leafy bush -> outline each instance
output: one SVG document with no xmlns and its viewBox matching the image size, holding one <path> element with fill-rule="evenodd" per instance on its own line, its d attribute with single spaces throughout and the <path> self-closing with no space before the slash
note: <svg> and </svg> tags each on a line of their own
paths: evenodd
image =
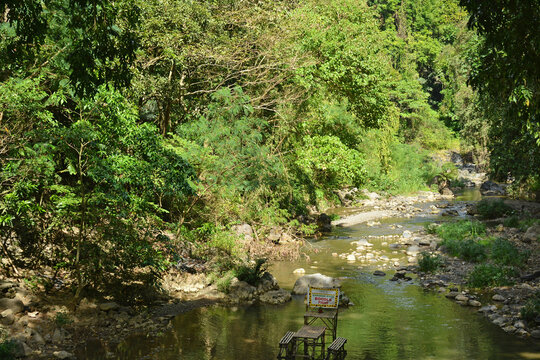
<svg viewBox="0 0 540 360">
<path fill-rule="evenodd" d="M 494 241 L 491 245 L 491 251 L 490 258 L 495 262 L 502 265 L 517 266 L 521 266 L 526 261 L 529 256 L 529 252 L 520 252 L 513 243 L 505 239 L 499 238 Z"/>
<path fill-rule="evenodd" d="M 502 217 L 510 214 L 514 211 L 510 206 L 506 205 L 502 199 L 496 200 L 491 200 L 483 199 L 478 203 L 477 208 L 478 213 L 482 218 L 487 219 L 493 219 Z"/>
<path fill-rule="evenodd" d="M 364 167 L 364 160 L 362 154 L 358 151 L 348 147 L 336 136 L 306 136 L 303 140 L 305 145 L 296 150 L 297 158 L 296 165 L 310 178 L 319 186 L 331 189 L 335 189 L 351 185 L 358 186 L 364 183 L 367 176 L 367 173 Z"/>
<path fill-rule="evenodd" d="M 520 220 L 518 216 L 517 215 L 513 215 L 507 218 L 503 221 L 503 225 L 506 227 L 515 228 L 519 227 L 520 223 Z"/>
<path fill-rule="evenodd" d="M 425 231 L 429 234 L 435 234 L 437 233 L 437 229 L 440 225 L 441 224 L 433 223 L 424 223 L 424 227 Z"/>
<path fill-rule="evenodd" d="M 536 319 L 536 317 L 540 316 L 540 292 L 536 292 L 533 297 L 528 300 L 525 305 L 521 310 L 521 316 L 524 320 L 528 321 L 532 321 Z"/>
<path fill-rule="evenodd" d="M 255 259 L 255 262 L 248 264 L 244 264 L 240 266 L 235 270 L 236 276 L 240 281 L 244 281 L 253 286 L 257 286 L 267 269 L 267 259 L 263 258 Z"/>
<path fill-rule="evenodd" d="M 419 266 L 419 270 L 423 272 L 435 272 L 443 263 L 443 262 L 440 256 L 435 254 L 430 254 L 429 252 L 423 251 L 420 258 L 418 262 Z"/>
<path fill-rule="evenodd" d="M 474 262 L 478 262 L 487 258 L 487 246 L 475 240 L 469 239 L 463 240 L 444 240 L 442 243 L 447 249 L 450 254 L 461 258 L 468 261 Z"/>
<path fill-rule="evenodd" d="M 493 286 L 498 286 L 513 285 L 513 277 L 517 276 L 517 272 L 513 267 L 501 266 L 490 264 L 482 264 L 475 267 L 468 276 L 468 284 L 472 287 L 479 288 Z"/>
<path fill-rule="evenodd" d="M 457 222 L 451 223 L 445 223 L 437 228 L 436 233 L 444 240 L 462 240 L 468 238 L 475 238 L 484 235 L 486 231 L 485 225 L 477 221 L 462 220 Z"/>
</svg>

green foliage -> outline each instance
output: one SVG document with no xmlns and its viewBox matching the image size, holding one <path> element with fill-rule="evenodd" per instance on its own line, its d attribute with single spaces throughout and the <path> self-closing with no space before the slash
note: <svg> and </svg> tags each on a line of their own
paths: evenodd
<svg viewBox="0 0 540 360">
<path fill-rule="evenodd" d="M 513 243 L 505 239 L 500 238 L 491 243 L 491 247 L 490 258 L 497 264 L 503 265 L 520 267 L 524 266 L 530 254 L 529 252 L 523 252 L 519 251 Z"/>
<path fill-rule="evenodd" d="M 460 220 L 462 221 L 441 224 L 436 230 L 437 234 L 445 241 L 458 241 L 469 238 L 472 239 L 484 235 L 486 231 L 485 225 L 480 222 L 476 221 Z"/>
<path fill-rule="evenodd" d="M 487 219 L 493 219 L 502 217 L 510 214 L 514 211 L 510 206 L 506 205 L 502 199 L 494 200 L 482 199 L 477 205 L 477 209 L 478 213 L 482 218 Z"/>
<path fill-rule="evenodd" d="M 436 272 L 443 263 L 442 259 L 439 255 L 431 253 L 424 251 L 420 254 L 421 256 L 418 261 L 419 271 L 423 272 L 430 273 Z"/>
<path fill-rule="evenodd" d="M 457 256 L 465 260 L 473 262 L 478 262 L 483 260 L 487 258 L 487 246 L 475 240 L 471 239 L 457 240 L 453 239 L 451 240 L 444 240 L 442 243 L 448 250 L 453 256 Z"/>
<path fill-rule="evenodd" d="M 540 25 L 540 8 L 537 2 L 532 1 L 518 2 L 500 2 L 488 7 L 480 0 L 461 0 L 460 2 L 471 14 L 469 26 L 477 30 L 483 38 L 470 75 L 472 85 L 484 95 L 485 112 L 491 126 L 489 135 L 491 154 L 490 165 L 495 175 L 504 180 L 509 174 L 519 182 L 526 182 L 529 176 L 538 176 L 540 167 L 540 127 L 539 123 L 540 101 L 540 93 L 538 85 L 540 55 L 537 46 L 540 40 L 538 29 Z"/>
<path fill-rule="evenodd" d="M 426 233 L 431 234 L 437 234 L 437 229 L 440 225 L 441 224 L 433 223 L 424 223 L 424 225 L 423 225 L 426 232 Z"/>
<path fill-rule="evenodd" d="M 318 185 L 330 189 L 338 189 L 347 186 L 360 186 L 365 180 L 367 173 L 364 167 L 364 162 L 361 155 L 357 150 L 351 149 L 341 143 L 340 139 L 336 137 L 326 136 L 308 136 L 303 139 L 304 145 L 297 150 L 297 159 L 296 164 L 302 171 Z"/>
<path fill-rule="evenodd" d="M 14 353 L 16 344 L 13 340 L 8 339 L 8 334 L 7 330 L 0 326 L 0 359 L 4 359 L 8 360 L 11 359 L 15 359 Z"/>
<path fill-rule="evenodd" d="M 373 180 L 373 186 L 381 190 L 388 190 L 393 193 L 410 193 L 415 191 L 427 189 L 427 183 L 437 174 L 438 170 L 434 163 L 424 151 L 415 146 L 403 144 L 394 144 L 391 148 L 389 167 L 386 174 L 382 174 Z"/>
<path fill-rule="evenodd" d="M 540 293 L 536 292 L 532 297 L 527 300 L 524 307 L 520 310 L 521 316 L 525 321 L 531 322 L 535 320 L 539 315 L 540 317 Z"/>
<path fill-rule="evenodd" d="M 436 233 L 443 239 L 442 245 L 446 247 L 449 253 L 469 261 L 477 262 L 487 258 L 488 245 L 477 239 L 480 236 L 485 234 L 485 225 L 479 222 L 476 222 L 463 220 L 453 223 L 446 223 L 441 225 L 436 229 Z"/>
<path fill-rule="evenodd" d="M 479 264 L 469 273 L 467 281 L 468 285 L 475 288 L 479 288 L 497 286 L 513 285 L 513 278 L 519 274 L 514 268 L 489 264 Z"/>
<path fill-rule="evenodd" d="M 520 217 L 516 215 L 513 215 L 509 217 L 505 219 L 504 218 L 503 225 L 506 227 L 516 228 L 519 227 L 520 223 Z"/>
<path fill-rule="evenodd" d="M 259 258 L 254 261 L 247 264 L 243 264 L 236 268 L 235 271 L 236 276 L 240 281 L 244 281 L 253 286 L 257 286 L 261 280 L 264 274 L 267 270 L 267 259 Z"/>
<path fill-rule="evenodd" d="M 54 318 L 54 322 L 55 326 L 60 327 L 62 327 L 69 324 L 73 322 L 73 319 L 67 313 L 63 312 L 57 312 Z"/>
</svg>

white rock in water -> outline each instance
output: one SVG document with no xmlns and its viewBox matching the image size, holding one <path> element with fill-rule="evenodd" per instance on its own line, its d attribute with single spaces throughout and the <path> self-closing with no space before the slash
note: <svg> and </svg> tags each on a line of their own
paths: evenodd
<svg viewBox="0 0 540 360">
<path fill-rule="evenodd" d="M 303 268 L 298 268 L 299 269 L 295 269 L 293 272 L 293 274 L 305 274 L 305 269 Z"/>
<path fill-rule="evenodd" d="M 403 231 L 403 235 L 402 233 L 403 238 L 407 239 L 412 237 L 412 232 L 408 230 Z"/>
<path fill-rule="evenodd" d="M 334 253 L 336 252 L 332 253 L 333 258 L 334 257 L 337 257 L 338 255 L 338 253 Z"/>
<path fill-rule="evenodd" d="M 347 261 L 352 261 L 350 262 L 356 261 L 356 256 L 353 254 L 351 254 L 347 256 Z"/>
</svg>

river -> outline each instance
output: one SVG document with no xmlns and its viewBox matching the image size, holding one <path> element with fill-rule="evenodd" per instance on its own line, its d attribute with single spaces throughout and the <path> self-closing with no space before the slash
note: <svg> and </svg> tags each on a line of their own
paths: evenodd
<svg viewBox="0 0 540 360">
<path fill-rule="evenodd" d="M 540 344 L 532 340 L 525 340 L 509 335 L 477 313 L 474 308 L 460 306 L 435 292 L 425 292 L 416 282 L 392 282 L 393 266 L 380 263 L 350 263 L 331 254 L 350 251 L 355 248 L 350 242 L 364 238 L 374 245 L 373 250 L 392 257 L 400 256 L 392 252 L 385 243 L 390 235 L 399 235 L 405 230 L 416 231 L 425 223 L 443 219 L 434 215 L 420 217 L 387 219 L 374 227 L 363 224 L 338 229 L 321 240 L 311 242 L 309 256 L 296 261 L 285 261 L 272 264 L 271 271 L 284 289 L 291 290 L 296 279 L 293 270 L 302 267 L 308 273 L 321 273 L 343 279 L 343 290 L 355 305 L 341 310 L 339 316 L 338 335 L 348 339 L 346 347 L 348 360 L 365 359 L 381 359 L 540 359 Z M 280 306 L 259 305 L 229 308 L 219 306 L 197 309 L 174 318 L 172 330 L 152 340 L 141 336 L 129 338 L 115 350 L 115 359 L 127 359 L 245 360 L 252 359 L 276 359 L 278 341 L 286 331 L 300 328 L 303 321 L 304 304 L 302 296 L 296 296 L 288 304 Z M 456 205 L 462 200 L 479 200 L 478 193 L 470 192 L 456 200 Z M 374 269 L 382 269 L 388 273 L 386 277 L 373 276 Z"/>
</svg>

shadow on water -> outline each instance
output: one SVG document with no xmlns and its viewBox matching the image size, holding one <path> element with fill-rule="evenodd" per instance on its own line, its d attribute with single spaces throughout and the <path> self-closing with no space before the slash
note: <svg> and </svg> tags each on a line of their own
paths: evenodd
<svg viewBox="0 0 540 360">
<path fill-rule="evenodd" d="M 320 273 L 343 278 L 343 290 L 356 306 L 340 310 L 338 335 L 347 338 L 348 360 L 425 359 L 540 359 L 540 344 L 531 340 L 524 340 L 507 334 L 470 308 L 457 305 L 439 294 L 425 291 L 417 284 L 390 282 L 391 272 L 385 277 L 376 277 L 371 274 L 376 265 L 352 264 L 332 255 L 332 252 L 348 252 L 353 248 L 352 241 L 368 237 L 376 249 L 385 249 L 378 237 L 403 233 L 404 229 L 416 230 L 426 221 L 433 221 L 433 218 L 389 219 L 374 228 L 361 225 L 339 229 L 329 236 L 313 244 L 309 262 L 306 258 L 291 262 L 281 262 L 273 264 L 271 270 L 283 288 L 291 290 L 297 277 L 292 273 L 295 268 L 304 267 L 307 273 Z M 216 306 L 197 309 L 177 317 L 173 321 L 171 330 L 156 338 L 150 339 L 142 335 L 129 337 L 113 351 L 115 359 L 158 359 L 213 360 L 276 359 L 278 341 L 286 331 L 299 329 L 302 325 L 304 308 L 303 296 L 296 296 L 288 304 L 281 306 L 257 305 L 246 307 L 227 308 Z M 104 352 L 88 347 L 79 357 L 93 360 L 104 359 Z M 478 196 L 472 192 L 461 195 L 470 201 Z"/>
</svg>

